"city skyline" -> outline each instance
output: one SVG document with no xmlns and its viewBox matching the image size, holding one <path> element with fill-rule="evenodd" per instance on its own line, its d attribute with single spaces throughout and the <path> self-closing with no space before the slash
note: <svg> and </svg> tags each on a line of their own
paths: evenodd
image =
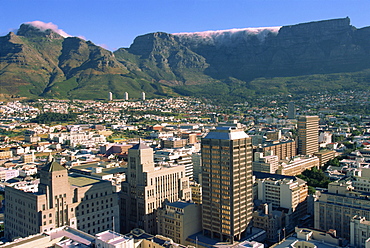
<svg viewBox="0 0 370 248">
<path fill-rule="evenodd" d="M 23 23 L 37 21 L 54 24 L 71 36 L 77 36 L 83 38 L 112 51 L 122 47 L 129 47 L 135 37 L 148 33 L 161 31 L 169 33 L 190 32 L 197 32 L 213 30 L 223 30 L 236 28 L 284 26 L 307 22 L 339 18 L 350 17 L 352 25 L 358 28 L 370 25 L 368 18 L 366 14 L 370 8 L 370 4 L 364 0 L 350 1 L 346 0 L 334 1 L 295 1 L 291 0 L 281 1 L 243 1 L 239 0 L 230 2 L 220 1 L 197 1 L 193 0 L 185 1 L 168 1 L 164 0 L 154 1 L 104 1 L 99 0 L 89 1 L 84 0 L 76 2 L 68 0 L 60 2 L 36 0 L 32 1 L 8 1 L 2 3 L 3 14 L 0 18 L 3 24 L 0 29 L 0 36 L 6 35 L 7 33 L 16 29 Z"/>
</svg>

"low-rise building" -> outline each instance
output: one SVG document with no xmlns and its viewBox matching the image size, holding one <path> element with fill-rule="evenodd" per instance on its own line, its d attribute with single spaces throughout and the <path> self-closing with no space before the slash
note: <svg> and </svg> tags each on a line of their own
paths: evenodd
<svg viewBox="0 0 370 248">
<path fill-rule="evenodd" d="M 314 157 L 315 156 L 319 158 L 320 167 L 321 166 L 325 165 L 325 163 L 332 159 L 334 159 L 334 158 L 336 154 L 336 152 L 332 150 L 322 150 L 324 151 L 319 151 L 314 153 Z"/>
<path fill-rule="evenodd" d="M 279 160 L 288 159 L 297 155 L 296 148 L 296 142 L 293 140 L 286 140 L 278 141 L 280 140 L 276 140 L 274 141 L 268 142 L 260 146 L 256 149 L 257 152 L 261 152 L 265 153 L 272 150 L 274 155 L 278 156 Z"/>
<path fill-rule="evenodd" d="M 164 148 L 178 148 L 185 147 L 188 143 L 188 139 L 184 139 L 171 137 L 167 139 L 162 139 L 161 142 L 161 147 Z"/>
<path fill-rule="evenodd" d="M 300 219 L 307 215 L 307 206 L 308 188 L 307 184 L 304 180 L 291 176 L 284 176 L 276 174 L 270 174 L 266 173 L 254 172 L 254 176 L 256 177 L 255 183 L 257 184 L 257 200 L 268 204 L 272 207 L 269 213 L 273 210 L 279 209 L 281 211 L 285 211 L 286 219 L 284 225 L 289 230 L 293 230 L 295 226 L 299 224 Z"/>
<path fill-rule="evenodd" d="M 278 157 L 273 155 L 267 156 L 263 156 L 263 153 L 260 153 L 258 152 L 254 154 L 254 160 L 252 163 L 252 167 L 253 171 L 263 172 L 268 173 L 276 173 L 277 170 L 279 166 L 278 159 Z"/>
<path fill-rule="evenodd" d="M 0 150 L 0 159 L 7 159 L 13 157 L 13 151 L 11 150 Z"/>
<path fill-rule="evenodd" d="M 201 205 L 190 202 L 180 201 L 170 203 L 170 202 L 165 203 L 163 207 L 157 210 L 158 226 L 158 234 L 171 238 L 175 243 L 185 244 L 186 238 L 190 235 L 198 232 L 202 230 L 201 217 Z"/>
<path fill-rule="evenodd" d="M 314 156 L 296 156 L 290 160 L 280 163 L 279 167 L 276 172 L 277 174 L 291 176 L 299 175 L 300 174 L 307 169 L 312 169 L 310 168 L 315 167 L 319 168 L 320 164 L 319 158 L 318 158 Z"/>
<path fill-rule="evenodd" d="M 336 236 L 334 229 L 329 232 L 324 232 L 319 230 L 307 228 L 303 228 L 295 227 L 295 235 L 293 235 L 276 244 L 270 247 L 275 248 L 284 248 L 288 247 L 297 248 L 327 248 L 348 247 L 347 242 L 341 238 Z"/>
<path fill-rule="evenodd" d="M 370 218 L 370 196 L 368 192 L 363 192 L 355 190 L 349 177 L 348 179 L 339 180 L 328 185 L 328 190 L 321 192 L 314 206 L 314 226 L 316 229 L 325 230 L 334 229 L 340 237 L 350 240 L 350 223 L 354 215 Z"/>
<path fill-rule="evenodd" d="M 351 220 L 350 227 L 350 244 L 354 246 L 354 247 L 363 248 L 368 247 L 370 244 L 370 221 L 366 220 L 366 218 L 364 217 L 359 216 L 355 215 Z"/>
</svg>

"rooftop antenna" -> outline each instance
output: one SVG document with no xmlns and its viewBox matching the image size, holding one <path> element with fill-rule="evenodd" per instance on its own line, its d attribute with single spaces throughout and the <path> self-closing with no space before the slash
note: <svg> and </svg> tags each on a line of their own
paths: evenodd
<svg viewBox="0 0 370 248">
<path fill-rule="evenodd" d="M 114 229 L 115 231 L 114 224 L 114 215 L 112 218 L 112 240 L 113 240 L 115 236 L 115 232 Z"/>
<path fill-rule="evenodd" d="M 52 162 L 53 161 L 53 157 L 50 151 L 48 158 L 48 162 Z"/>
</svg>

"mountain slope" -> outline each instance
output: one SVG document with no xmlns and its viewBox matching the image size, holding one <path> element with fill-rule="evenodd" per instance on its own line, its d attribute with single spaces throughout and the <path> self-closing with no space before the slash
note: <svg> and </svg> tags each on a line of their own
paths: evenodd
<svg viewBox="0 0 370 248">
<path fill-rule="evenodd" d="M 76 37 L 63 37 L 50 29 L 43 31 L 29 24 L 22 24 L 17 34 L 12 33 L 0 38 L 0 84 L 3 94 L 31 97 L 75 98 L 84 99 L 106 98 L 108 91 L 114 92 L 115 96 L 123 98 L 124 91 L 129 92 L 132 97 L 139 97 L 141 91 L 145 90 L 149 95 L 163 92 L 159 84 L 152 84 L 152 79 L 130 74 L 124 63 L 118 62 L 113 53 L 100 47 Z"/>
<path fill-rule="evenodd" d="M 313 91 L 351 89 L 367 89 L 370 85 L 370 27 L 358 29 L 350 25 L 350 18 L 343 18 L 281 27 L 240 29 L 191 33 L 170 34 L 159 32 L 138 36 L 129 48 L 121 48 L 113 53 L 82 39 L 75 37 L 62 36 L 50 29 L 42 30 L 38 27 L 28 24 L 22 24 L 17 34 L 11 33 L 0 38 L 0 85 L 2 94 L 32 97 L 74 98 L 85 99 L 107 98 L 107 92 L 113 92 L 114 98 L 123 98 L 123 94 L 127 91 L 131 97 L 139 97 L 141 92 L 145 91 L 148 97 L 160 96 L 185 95 L 203 96 L 223 100 L 231 99 L 237 101 L 261 94 L 300 94 Z"/>
</svg>

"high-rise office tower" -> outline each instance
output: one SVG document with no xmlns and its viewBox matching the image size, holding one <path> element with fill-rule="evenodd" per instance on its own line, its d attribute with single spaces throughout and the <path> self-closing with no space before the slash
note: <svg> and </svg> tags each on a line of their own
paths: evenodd
<svg viewBox="0 0 370 248">
<path fill-rule="evenodd" d="M 121 200 L 121 223 L 123 232 L 128 232 L 135 228 L 140 228 L 149 233 L 155 234 L 157 230 L 156 210 L 161 207 L 165 201 L 173 202 L 180 199 L 187 200 L 191 200 L 191 190 L 189 180 L 185 175 L 185 165 L 163 166 L 155 166 L 153 156 L 153 149 L 140 142 L 128 150 L 128 170 L 126 176 L 126 181 L 122 183 Z"/>
<path fill-rule="evenodd" d="M 233 242 L 240 239 L 242 234 L 248 226 L 252 216 L 252 153 L 251 140 L 245 132 L 235 127 L 229 127 L 223 126 L 211 131 L 203 138 L 201 143 L 202 157 L 202 188 L 203 200 L 202 219 L 203 234 L 212 238 L 222 241 Z"/>
<path fill-rule="evenodd" d="M 318 136 L 319 120 L 318 116 L 302 116 L 298 118 L 298 154 L 307 155 L 311 155 L 316 152 L 318 151 Z"/>
<path fill-rule="evenodd" d="M 296 117 L 296 111 L 294 102 L 289 102 L 288 107 L 288 119 L 295 119 Z"/>
</svg>

